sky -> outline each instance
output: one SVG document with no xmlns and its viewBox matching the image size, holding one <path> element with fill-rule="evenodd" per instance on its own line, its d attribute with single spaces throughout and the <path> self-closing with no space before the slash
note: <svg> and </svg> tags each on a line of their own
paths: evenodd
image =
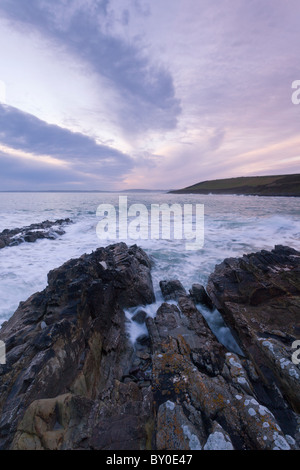
<svg viewBox="0 0 300 470">
<path fill-rule="evenodd" d="M 300 106 L 292 102 L 292 83 L 300 78 L 300 0 L 6 0 L 0 1 L 0 190 L 120 190 L 136 188 L 157 189 L 172 189 L 185 187 L 206 180 L 240 176 L 300 173 Z"/>
</svg>

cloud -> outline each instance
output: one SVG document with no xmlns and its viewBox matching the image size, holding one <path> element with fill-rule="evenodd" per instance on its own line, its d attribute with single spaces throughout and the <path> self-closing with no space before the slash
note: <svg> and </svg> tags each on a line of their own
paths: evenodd
<svg viewBox="0 0 300 470">
<path fill-rule="evenodd" d="M 74 161 L 78 158 L 87 161 L 113 159 L 117 159 L 121 166 L 125 165 L 130 167 L 131 161 L 130 157 L 108 146 L 97 144 L 91 137 L 78 133 L 72 132 L 53 124 L 49 124 L 32 115 L 21 111 L 13 107 L 0 104 L 0 138 L 1 142 L 14 148 L 38 154 L 44 154 L 70 161 Z"/>
<path fill-rule="evenodd" d="M 0 166 L 1 170 L 0 177 L 0 190 L 4 191 L 9 190 L 64 190 L 68 189 L 93 190 L 103 190 L 118 189 L 123 179 L 117 171 L 110 168 L 108 172 L 94 163 L 86 165 L 70 164 L 56 165 L 54 161 L 41 157 L 32 158 L 32 154 L 20 153 L 5 148 L 2 152 L 0 149 Z"/>
<path fill-rule="evenodd" d="M 141 0 L 134 0 L 134 6 L 139 15 L 148 17 L 151 13 L 151 8 L 149 3 L 148 2 L 144 2 Z"/>
<path fill-rule="evenodd" d="M 34 116 L 9 106 L 0 105 L 0 143 L 5 147 L 12 149 L 9 156 L 9 151 L 2 155 L 1 176 L 4 177 L 4 172 L 17 168 L 14 158 L 18 160 L 23 172 L 24 178 L 30 182 L 29 173 L 22 169 L 29 168 L 33 171 L 33 180 L 36 181 L 34 164 L 38 164 L 39 170 L 44 174 L 46 183 L 60 172 L 65 174 L 68 170 L 78 181 L 80 174 L 85 183 L 89 175 L 91 182 L 98 173 L 99 178 L 113 179 L 115 183 L 120 181 L 134 165 L 131 157 L 111 147 L 98 144 L 90 137 L 64 129 L 58 126 L 44 122 Z M 46 174 L 45 171 L 51 167 L 51 174 Z"/>
<path fill-rule="evenodd" d="M 82 182 L 82 175 L 77 174 L 69 168 L 56 167 L 41 161 L 34 161 L 29 159 L 25 159 L 16 155 L 13 157 L 2 152 L 0 152 L 0 165 L 1 169 L 0 186 L 0 190 L 29 189 L 38 189 L 41 187 L 45 189 L 64 187 L 71 183 L 71 185 Z"/>
<path fill-rule="evenodd" d="M 47 155 L 67 164 L 59 168 L 48 160 L 40 158 L 40 175 L 46 167 L 66 178 L 69 168 L 71 181 L 93 182 L 101 175 L 116 186 L 122 187 L 123 182 L 135 187 L 181 187 L 201 180 L 250 174 L 294 171 L 297 164 L 297 144 L 289 145 L 299 133 L 299 108 L 291 103 L 291 82 L 300 78 L 298 17 L 300 12 L 299 0 L 290 0 L 288 7 L 282 0 L 223 0 L 219 3 L 208 0 L 165 0 L 161 2 L 141 0 L 31 0 L 0 0 L 0 12 L 14 31 L 28 33 L 38 49 L 50 51 L 46 59 L 57 52 L 58 66 L 38 75 L 44 61 L 36 61 L 33 53 L 29 68 L 24 67 L 29 76 L 28 87 L 49 82 L 49 101 L 36 99 L 35 105 L 46 109 L 41 118 L 82 132 L 71 132 L 8 108 L 0 110 L 0 142 L 11 148 L 28 153 L 28 165 L 34 166 L 30 153 L 41 157 Z M 57 81 L 44 79 L 46 72 L 65 84 L 74 80 L 71 94 L 62 87 L 59 95 Z M 65 59 L 70 65 L 68 75 L 60 65 Z M 91 80 L 76 80 L 75 76 L 84 75 Z M 36 80 L 30 86 L 30 69 Z M 73 99 L 77 91 L 82 93 L 80 100 Z M 25 161 L 19 154 L 21 167 Z M 109 146 L 109 142 L 124 152 Z M 34 113 L 33 107 L 26 109 Z"/>
<path fill-rule="evenodd" d="M 75 0 L 32 0 L 28 3 L 21 0 L 2 0 L 0 6 L 0 10 L 8 18 L 20 27 L 33 28 L 41 34 L 48 37 L 53 43 L 51 47 L 63 47 L 83 61 L 90 70 L 107 79 L 112 87 L 118 91 L 119 103 L 119 126 L 131 133 L 143 132 L 153 129 L 172 129 L 176 126 L 181 110 L 179 99 L 175 95 L 175 90 L 172 76 L 166 67 L 160 63 L 154 63 L 147 55 L 140 40 L 128 41 L 108 31 L 111 18 L 108 14 L 109 1 Z M 149 6 L 139 1 L 135 1 L 135 8 L 140 14 L 146 16 L 150 14 Z M 129 13 L 123 12 L 123 22 L 129 22 Z"/>
</svg>

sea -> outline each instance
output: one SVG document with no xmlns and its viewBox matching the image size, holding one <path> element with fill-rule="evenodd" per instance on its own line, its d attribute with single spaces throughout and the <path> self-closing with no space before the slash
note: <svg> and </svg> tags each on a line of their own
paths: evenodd
<svg viewBox="0 0 300 470">
<path fill-rule="evenodd" d="M 32 243 L 22 243 L 18 246 L 8 247 L 0 250 L 0 325 L 11 317 L 21 301 L 25 300 L 34 293 L 43 290 L 47 284 L 47 273 L 72 258 L 77 258 L 86 253 L 90 253 L 99 247 L 122 241 L 130 245 L 136 244 L 144 249 L 153 262 L 152 276 L 156 300 L 151 306 L 144 306 L 148 315 L 154 317 L 159 306 L 163 301 L 159 285 L 160 280 L 179 279 L 188 292 L 194 282 L 206 286 L 209 276 L 214 270 L 215 266 L 228 257 L 237 257 L 264 249 L 269 250 L 280 244 L 300 250 L 300 197 L 262 197 L 258 196 L 174 194 L 153 191 L 149 192 L 112 193 L 102 192 L 0 192 L 0 231 L 25 226 L 47 220 L 70 218 L 73 223 L 64 227 L 66 233 L 53 240 L 42 239 Z M 126 195 L 128 208 L 136 204 L 146 207 L 150 214 L 152 205 L 175 204 L 183 208 L 187 205 L 193 208 L 193 216 L 194 228 L 197 229 L 196 207 L 203 207 L 203 242 L 198 249 L 187 249 L 187 241 L 184 237 L 177 239 L 171 229 L 169 239 L 162 238 L 162 234 L 157 238 L 139 239 L 137 235 L 120 239 L 118 229 L 114 238 L 102 239 L 97 234 L 97 227 L 101 218 L 97 209 L 108 206 L 114 207 L 118 216 L 120 199 Z M 218 311 L 210 312 L 202 306 L 198 306 L 200 312 L 206 319 L 214 333 L 230 351 L 241 353 Z M 145 330 L 145 325 L 139 325 L 134 322 L 129 323 L 128 335 L 133 343 Z M 129 320 L 139 307 L 125 312 Z"/>
</svg>

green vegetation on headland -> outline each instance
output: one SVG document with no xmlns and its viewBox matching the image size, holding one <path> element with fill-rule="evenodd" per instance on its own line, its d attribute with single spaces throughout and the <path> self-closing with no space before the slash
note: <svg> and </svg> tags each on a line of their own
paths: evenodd
<svg viewBox="0 0 300 470">
<path fill-rule="evenodd" d="M 207 181 L 201 182 L 182 189 L 169 191 L 170 193 L 181 194 L 227 194 L 248 195 L 271 196 L 300 196 L 300 174 L 292 174 L 290 175 L 254 176 L 250 177 L 240 177 Z"/>
</svg>

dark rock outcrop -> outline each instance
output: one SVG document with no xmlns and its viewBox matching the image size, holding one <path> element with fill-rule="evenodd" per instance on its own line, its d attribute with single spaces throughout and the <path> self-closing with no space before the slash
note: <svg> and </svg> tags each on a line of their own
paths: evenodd
<svg viewBox="0 0 300 470">
<path fill-rule="evenodd" d="M 147 313 L 143 310 L 139 310 L 134 316 L 133 314 L 132 321 L 135 321 L 137 323 L 142 324 L 144 323 L 147 316 Z"/>
<path fill-rule="evenodd" d="M 211 310 L 213 309 L 213 305 L 211 300 L 206 291 L 204 286 L 199 284 L 193 284 L 192 287 L 189 291 L 191 296 L 195 303 L 199 303 L 202 304 L 206 306 Z"/>
<path fill-rule="evenodd" d="M 240 356 L 226 349 L 217 339 L 199 310 L 199 296 L 204 290 L 193 287 L 189 296 L 177 280 L 160 283 L 162 290 L 174 303 L 162 302 L 154 318 L 145 315 L 146 305 L 154 301 L 149 259 L 140 248 L 119 243 L 66 263 L 48 274 L 48 287 L 21 304 L 13 316 L 1 329 L 0 338 L 7 346 L 7 363 L 0 367 L 0 448 L 5 449 L 86 449 L 126 450 L 141 449 L 171 450 L 250 449 L 299 449 L 299 418 L 295 391 L 287 394 L 287 375 L 295 381 L 298 367 L 286 362 L 291 340 L 297 338 L 296 324 L 298 320 L 299 252 L 278 246 L 272 253 L 264 252 L 239 259 L 224 261 L 210 278 L 207 290 L 211 300 L 223 312 L 227 324 L 231 326 L 245 355 Z M 122 309 L 141 306 L 139 321 L 145 320 L 148 333 L 140 336 L 133 346 L 127 334 L 130 323 Z M 273 325 L 271 312 L 278 312 L 277 307 L 285 309 L 287 321 L 277 318 Z M 277 347 L 283 355 L 277 355 Z"/>
<path fill-rule="evenodd" d="M 127 339 L 124 313 L 121 309 L 153 302 L 154 297 L 150 272 L 150 263 L 144 252 L 136 246 L 129 248 L 124 244 L 117 244 L 70 261 L 48 274 L 48 286 L 43 292 L 35 294 L 21 304 L 13 316 L 1 329 L 0 338 L 6 345 L 6 365 L 1 365 L 0 386 L 0 448 L 25 449 L 42 449 L 95 448 L 100 449 L 143 448 L 147 447 L 149 419 L 151 404 L 150 390 L 139 387 L 136 382 L 122 383 L 123 377 L 128 375 L 134 349 Z"/>
<path fill-rule="evenodd" d="M 182 284 L 179 280 L 161 280 L 159 284 L 164 300 L 177 300 L 180 295 L 184 295 L 187 293 L 186 292 Z"/>
<path fill-rule="evenodd" d="M 256 365 L 250 360 L 226 350 L 213 335 L 204 319 L 188 296 L 179 297 L 178 306 L 165 303 L 158 310 L 155 319 L 147 318 L 146 323 L 150 334 L 152 357 L 152 384 L 154 404 L 157 417 L 155 432 L 155 448 L 160 450 L 167 449 L 277 449 L 286 449 L 297 448 L 298 432 L 298 416 L 289 406 L 279 391 L 261 381 L 256 371 Z"/>
<path fill-rule="evenodd" d="M 300 252 L 288 247 L 277 246 L 271 252 L 267 251 L 246 255 L 237 259 L 227 259 L 215 268 L 215 272 L 210 276 L 207 289 L 212 301 L 222 314 L 226 322 L 235 333 L 237 339 L 241 346 L 254 363 L 264 382 L 279 388 L 295 411 L 300 412 L 300 367 L 292 362 L 293 350 L 292 346 L 295 341 L 300 339 Z"/>
<path fill-rule="evenodd" d="M 69 218 L 64 219 L 60 219 L 53 222 L 47 220 L 43 222 L 29 225 L 25 227 L 12 229 L 7 229 L 3 230 L 0 234 L 0 249 L 9 246 L 16 246 L 23 242 L 27 242 L 32 243 L 39 239 L 49 239 L 53 240 L 65 233 L 62 227 L 67 224 L 73 223 Z"/>
</svg>

